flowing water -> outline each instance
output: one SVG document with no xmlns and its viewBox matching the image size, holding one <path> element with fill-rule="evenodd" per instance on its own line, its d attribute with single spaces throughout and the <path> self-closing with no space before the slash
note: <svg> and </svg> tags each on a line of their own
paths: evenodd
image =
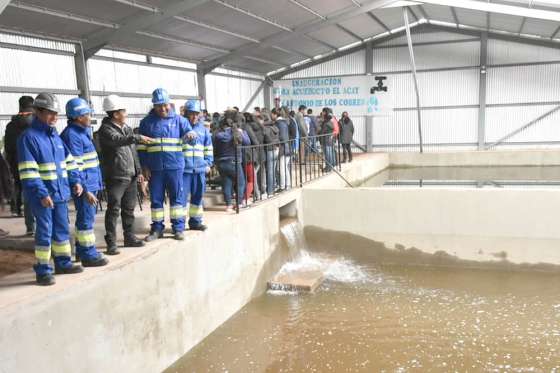
<svg viewBox="0 0 560 373">
<path fill-rule="evenodd" d="M 256 298 L 170 368 L 168 372 L 464 372 L 560 372 L 560 275 L 548 273 L 405 266 L 381 266 L 373 262 L 356 262 L 350 257 L 324 252 L 308 251 L 300 227 L 293 221 L 281 228 L 286 243 L 303 251 L 293 250 L 293 260 L 283 267 L 281 271 L 321 270 L 326 280 L 314 293 L 297 293 L 274 290 Z"/>
</svg>

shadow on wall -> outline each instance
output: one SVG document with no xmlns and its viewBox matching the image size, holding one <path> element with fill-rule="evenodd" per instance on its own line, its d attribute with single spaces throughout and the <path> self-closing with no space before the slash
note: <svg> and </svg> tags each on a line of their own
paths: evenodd
<svg viewBox="0 0 560 373">
<path fill-rule="evenodd" d="M 506 252 L 494 252 L 495 261 L 477 261 L 460 259 L 443 251 L 438 251 L 432 254 L 424 252 L 414 247 L 407 248 L 398 244 L 396 249 L 387 248 L 384 243 L 368 239 L 348 232 L 327 230 L 313 226 L 305 226 L 304 231 L 306 240 L 311 251 L 330 252 L 343 255 L 359 263 L 374 263 L 380 265 L 388 265 L 451 268 L 509 271 L 527 271 L 560 273 L 560 265 L 544 263 L 532 264 L 525 263 L 519 264 L 513 263 L 507 260 Z"/>
</svg>

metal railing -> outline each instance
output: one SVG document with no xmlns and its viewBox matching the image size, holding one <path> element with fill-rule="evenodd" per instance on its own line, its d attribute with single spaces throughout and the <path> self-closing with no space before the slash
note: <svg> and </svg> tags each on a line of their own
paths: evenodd
<svg viewBox="0 0 560 373">
<path fill-rule="evenodd" d="M 238 145 L 234 162 L 236 166 L 233 194 L 236 212 L 239 213 L 240 205 L 246 206 L 249 201 L 256 202 L 287 191 L 296 187 L 301 187 L 305 184 L 333 171 L 337 173 L 341 170 L 342 148 L 338 138 L 331 134 L 327 134 L 269 144 L 249 145 Z"/>
</svg>

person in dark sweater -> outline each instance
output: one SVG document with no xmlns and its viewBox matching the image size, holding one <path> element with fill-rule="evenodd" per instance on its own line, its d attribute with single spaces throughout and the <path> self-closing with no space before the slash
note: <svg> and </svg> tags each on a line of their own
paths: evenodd
<svg viewBox="0 0 560 373">
<path fill-rule="evenodd" d="M 354 127 L 353 123 L 348 114 L 348 112 L 343 112 L 342 117 L 340 121 L 340 141 L 342 145 L 343 151 L 343 162 L 344 164 L 347 160 L 351 163 L 353 158 L 352 153 L 351 146 L 354 133 Z"/>
<path fill-rule="evenodd" d="M 222 189 L 226 205 L 226 212 L 233 212 L 233 206 L 232 202 L 233 194 L 233 187 L 237 179 L 237 201 L 238 205 L 242 205 L 243 194 L 245 190 L 245 179 L 242 167 L 242 155 L 237 146 L 250 144 L 250 140 L 246 132 L 240 128 L 241 124 L 238 120 L 237 112 L 234 110 L 227 110 L 219 128 L 213 135 L 213 139 L 214 159 L 221 177 L 222 183 Z"/>
<path fill-rule="evenodd" d="M 101 163 L 106 187 L 108 202 L 105 218 L 105 224 L 107 249 L 106 254 L 115 255 L 119 254 L 116 242 L 116 231 L 117 217 L 121 215 L 124 237 L 124 247 L 135 247 L 143 246 L 144 242 L 138 239 L 133 232 L 134 216 L 137 194 L 137 184 L 144 181 L 135 145 L 139 143 L 147 144 L 152 142 L 151 138 L 133 133 L 132 129 L 126 125 L 127 114 L 121 99 L 115 95 L 110 95 L 103 101 L 103 107 L 108 116 L 103 119 L 98 135 L 102 156 Z"/>
<path fill-rule="evenodd" d="M 35 228 L 35 221 L 29 205 L 23 201 L 22 186 L 19 176 L 17 154 L 17 142 L 20 136 L 30 125 L 32 119 L 34 98 L 30 96 L 22 96 L 19 100 L 19 113 L 12 117 L 11 121 L 7 124 L 4 140 L 6 159 L 14 181 L 14 185 L 12 189 L 11 202 L 11 210 L 12 216 L 25 216 L 26 235 L 30 236 L 34 234 Z"/>
</svg>

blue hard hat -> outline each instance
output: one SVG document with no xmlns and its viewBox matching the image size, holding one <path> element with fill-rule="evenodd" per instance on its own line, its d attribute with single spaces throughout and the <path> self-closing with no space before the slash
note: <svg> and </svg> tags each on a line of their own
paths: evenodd
<svg viewBox="0 0 560 373">
<path fill-rule="evenodd" d="M 170 97 L 168 93 L 165 89 L 161 88 L 158 88 L 153 91 L 152 96 L 152 103 L 155 104 L 166 104 L 170 103 Z"/>
<path fill-rule="evenodd" d="M 72 99 L 67 102 L 66 107 L 66 116 L 69 118 L 77 118 L 84 115 L 92 113 L 92 110 L 86 100 L 77 97 Z"/>
<path fill-rule="evenodd" d="M 185 111 L 188 112 L 194 112 L 199 113 L 201 110 L 200 100 L 188 100 L 185 104 Z"/>
</svg>

